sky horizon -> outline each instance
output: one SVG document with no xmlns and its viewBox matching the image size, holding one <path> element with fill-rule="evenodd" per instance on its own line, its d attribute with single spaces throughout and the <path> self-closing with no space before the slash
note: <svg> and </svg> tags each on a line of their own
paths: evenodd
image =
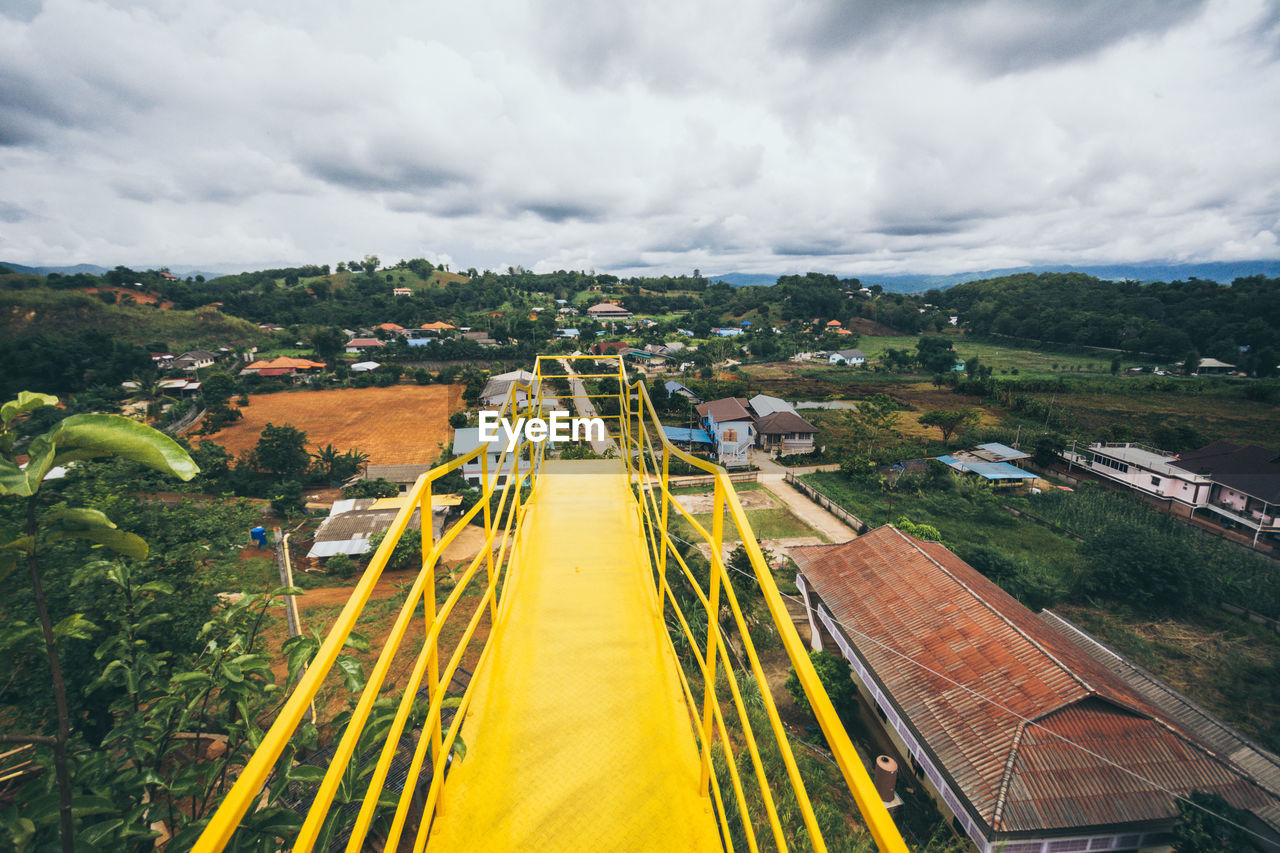
<svg viewBox="0 0 1280 853">
<path fill-rule="evenodd" d="M 10 0 L 0 19 L 0 259 L 34 266 L 150 264 L 257 268 L 358 259 L 423 257 L 458 268 L 593 269 L 621 274 L 740 273 L 932 274 L 1032 266 L 1268 260 L 1280 258 L 1280 5 L 1261 0 L 1015 0 L 645 3 L 622 6 L 537 0 L 432 8 L 386 0 L 287 0 L 265 6 L 242 0 L 180 5 L 153 0 Z"/>
</svg>

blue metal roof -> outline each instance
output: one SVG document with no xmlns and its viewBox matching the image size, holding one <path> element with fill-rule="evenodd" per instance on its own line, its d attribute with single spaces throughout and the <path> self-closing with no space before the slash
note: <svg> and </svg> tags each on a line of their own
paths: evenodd
<svg viewBox="0 0 1280 853">
<path fill-rule="evenodd" d="M 666 436 L 670 441 L 677 442 L 712 444 L 712 440 L 709 434 L 704 430 L 691 429 L 678 427 L 663 426 L 663 430 Z"/>
<path fill-rule="evenodd" d="M 1019 468 L 1009 463 L 971 462 L 958 460 L 949 455 L 935 457 L 941 462 L 958 471 L 974 473 L 986 479 L 993 480 L 1016 479 L 1034 479 L 1036 475 Z"/>
</svg>

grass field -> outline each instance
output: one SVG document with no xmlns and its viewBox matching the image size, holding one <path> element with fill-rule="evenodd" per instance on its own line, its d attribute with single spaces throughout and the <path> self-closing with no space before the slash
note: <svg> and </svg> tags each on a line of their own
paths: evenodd
<svg viewBox="0 0 1280 853">
<path fill-rule="evenodd" d="M 1110 374 L 1110 363 L 1116 353 L 1101 351 L 1094 353 L 1067 353 L 1021 348 L 1015 343 L 1004 345 L 975 341 L 963 335 L 949 335 L 954 347 L 961 360 L 978 357 L 984 365 L 991 366 L 996 375 L 1016 369 L 1020 375 L 1056 375 L 1064 373 L 1079 373 Z M 920 336 L 862 336 L 858 346 L 870 359 L 878 358 L 890 348 L 914 350 Z M 1121 354 L 1121 369 L 1151 364 L 1148 360 Z"/>
<path fill-rule="evenodd" d="M 461 385 L 440 386 L 399 385 L 386 388 L 345 389 L 317 391 L 299 391 L 251 396 L 249 406 L 241 408 L 244 419 L 209 437 L 235 455 L 253 448 L 265 424 L 289 424 L 307 433 L 309 445 L 316 447 L 332 443 L 340 452 L 355 448 L 369 454 L 372 465 L 433 463 L 452 439 L 447 416 L 461 408 Z"/>
</svg>

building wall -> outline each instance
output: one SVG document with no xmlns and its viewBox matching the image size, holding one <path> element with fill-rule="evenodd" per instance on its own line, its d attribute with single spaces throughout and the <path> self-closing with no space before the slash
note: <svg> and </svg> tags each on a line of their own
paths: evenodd
<svg viewBox="0 0 1280 853">
<path fill-rule="evenodd" d="M 1103 450 L 1091 449 L 1088 469 L 1101 475 L 1125 484 L 1134 489 L 1159 498 L 1175 500 L 1194 505 L 1202 505 L 1209 495 L 1209 484 L 1192 482 L 1161 472 L 1156 472 L 1131 462 L 1111 459 Z"/>
</svg>

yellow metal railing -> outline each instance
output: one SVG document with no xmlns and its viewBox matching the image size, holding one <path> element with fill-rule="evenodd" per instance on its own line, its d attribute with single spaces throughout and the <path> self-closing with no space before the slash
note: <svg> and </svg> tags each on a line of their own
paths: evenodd
<svg viewBox="0 0 1280 853">
<path fill-rule="evenodd" d="M 730 737 L 717 689 L 721 669 L 732 699 L 742 749 L 748 753 L 775 848 L 787 851 L 795 840 L 784 837 L 772 785 L 762 766 L 759 739 L 748 716 L 720 614 L 726 605 L 765 712 L 770 731 L 813 848 L 820 851 L 827 848 L 748 627 L 722 555 L 725 541 L 741 541 L 770 617 L 844 779 L 878 848 L 883 851 L 907 850 L 817 676 L 725 469 L 677 448 L 667 438 L 642 380 L 628 385 L 624 363 L 619 362 L 618 379 L 623 389 L 623 458 L 639 486 L 638 512 L 650 547 L 660 608 L 673 614 L 686 641 L 695 649 L 697 672 L 702 678 L 702 702 L 696 704 L 690 684 L 684 687 L 692 716 L 700 723 L 701 785 L 710 784 L 722 827 L 726 825 L 725 796 L 712 772 L 712 743 L 718 738 L 731 756 L 725 763 L 747 846 L 753 851 L 759 848 Z M 671 495 L 670 465 L 673 458 L 714 477 L 710 531 Z M 674 543 L 670 531 L 673 507 L 709 548 L 710 574 L 704 586 Z M 674 560 L 685 583 L 691 588 L 706 618 L 705 644 L 700 647 L 668 574 L 669 560 Z M 737 534 L 726 539 L 724 525 L 727 510 Z"/>
<path fill-rule="evenodd" d="M 431 818 L 439 804 L 447 766 L 472 696 L 473 680 L 458 698 L 446 694 L 481 624 L 495 632 L 506 607 L 506 578 L 518 552 L 520 523 L 535 496 L 547 442 L 519 441 L 513 452 L 504 449 L 493 471 L 486 445 L 421 476 L 308 669 L 195 846 L 196 851 L 223 850 L 248 812 L 266 802 L 261 792 L 351 634 L 415 508 L 421 512 L 422 564 L 340 737 L 293 845 L 297 852 L 329 847 L 339 788 L 351 785 L 350 769 L 362 741 L 371 731 L 382 744 L 375 766 L 356 778 L 365 787 L 361 798 L 348 791 L 347 802 L 361 802 L 344 849 L 361 851 L 376 818 L 379 849 L 425 849 Z M 906 850 L 816 675 L 725 470 L 674 447 L 665 436 L 643 382 L 630 383 L 619 356 L 539 357 L 533 383 L 512 385 L 501 415 L 541 417 L 554 394 L 546 393 L 558 375 L 568 381 L 571 401 L 615 399 L 618 413 L 595 413 L 617 427 L 609 432 L 637 491 L 636 512 L 652 558 L 653 582 L 660 613 L 693 650 L 695 683 L 681 671 L 682 688 L 702 755 L 698 794 L 712 797 L 726 849 L 735 847 L 727 809 L 732 808 L 740 821 L 741 838 L 752 852 L 761 847 L 736 756 L 748 755 L 774 848 L 787 851 L 794 843 L 781 826 L 774 788 L 792 791 L 813 849 L 827 849 L 722 556 L 726 509 L 746 550 L 769 614 L 843 776 L 877 845 L 886 852 Z M 481 461 L 481 499 L 435 540 L 431 517 L 432 484 L 458 467 Z M 712 523 L 709 531 L 671 496 L 670 465 L 673 457 L 714 477 Z M 437 605 L 436 568 L 442 552 L 477 515 L 483 520 L 484 542 L 443 602 Z M 423 632 L 410 675 L 395 698 L 395 717 L 371 730 L 372 711 L 387 704 L 388 674 L 398 654 L 414 651 L 406 640 L 420 612 Z M 710 572 L 705 587 L 675 544 L 669 530 L 673 505 L 710 548 Z M 735 630 L 768 720 L 768 735 L 755 732 L 730 654 L 727 630 Z M 411 718 L 421 731 L 400 793 L 385 791 L 387 777 Z M 786 769 L 785 781 L 766 778 L 760 738 L 769 736 Z M 454 616 L 466 623 L 442 668 L 441 633 Z M 700 613 L 695 621 L 681 608 L 676 588 L 693 591 Z M 616 393 L 590 393 L 581 383 L 602 380 L 617 387 Z M 550 363 L 588 362 L 591 372 L 552 369 Z M 469 612 L 458 606 L 474 582 L 477 597 Z M 483 667 L 493 644 L 487 640 L 479 650 L 476 671 Z M 456 709 L 446 732 L 441 722 L 446 703 Z M 711 746 L 718 740 L 729 758 L 716 760 Z M 417 697 L 425 683 L 428 706 L 423 716 Z M 726 605 L 733 618 L 726 629 L 720 614 Z M 727 774 L 732 798 L 721 789 Z"/>
</svg>

